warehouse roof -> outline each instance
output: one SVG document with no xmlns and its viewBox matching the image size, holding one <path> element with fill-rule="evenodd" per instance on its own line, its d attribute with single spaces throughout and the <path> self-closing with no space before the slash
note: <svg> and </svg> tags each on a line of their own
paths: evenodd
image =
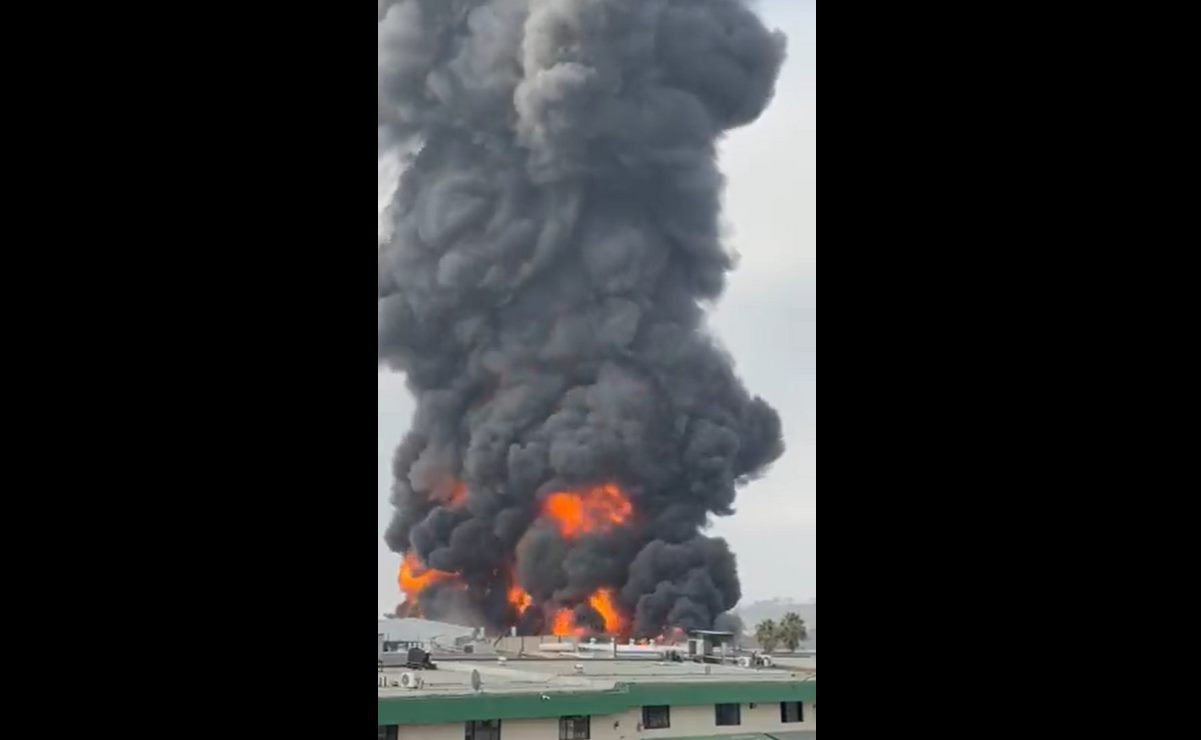
<svg viewBox="0 0 1201 740">
<path fill-rule="evenodd" d="M 377 634 L 384 634 L 387 641 L 404 642 L 427 642 L 435 638 L 442 638 L 451 642 L 456 637 L 470 636 L 475 632 L 474 628 L 465 626 L 416 618 L 395 618 L 391 619 L 377 620 Z"/>
</svg>

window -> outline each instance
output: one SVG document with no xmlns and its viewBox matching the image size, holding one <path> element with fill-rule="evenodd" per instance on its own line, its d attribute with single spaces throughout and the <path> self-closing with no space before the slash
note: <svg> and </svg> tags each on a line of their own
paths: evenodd
<svg viewBox="0 0 1201 740">
<path fill-rule="evenodd" d="M 715 704 L 716 725 L 723 726 L 740 725 L 740 704 L 734 704 L 727 703 L 723 704 Z"/>
<path fill-rule="evenodd" d="M 567 716 L 560 718 L 559 729 L 559 736 L 560 740 L 590 740 L 590 716 Z"/>
<path fill-rule="evenodd" d="M 377 740 L 397 740 L 398 736 L 398 725 L 382 726 L 381 724 L 378 728 Z"/>
<path fill-rule="evenodd" d="M 800 702 L 781 702 L 780 706 L 781 722 L 788 723 L 803 722 L 803 704 Z"/>
<path fill-rule="evenodd" d="M 501 720 L 481 720 L 479 721 L 468 721 L 465 725 L 465 740 L 501 740 Z"/>
<path fill-rule="evenodd" d="M 670 727 L 670 707 L 665 705 L 657 706 L 644 706 L 642 709 L 643 718 L 642 723 L 644 729 L 658 729 Z"/>
</svg>

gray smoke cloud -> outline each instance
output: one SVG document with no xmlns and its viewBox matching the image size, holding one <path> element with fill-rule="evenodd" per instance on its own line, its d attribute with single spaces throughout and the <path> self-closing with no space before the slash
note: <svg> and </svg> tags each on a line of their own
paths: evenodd
<svg viewBox="0 0 1201 740">
<path fill-rule="evenodd" d="M 379 246 L 378 361 L 405 374 L 418 409 L 394 459 L 393 518 L 385 536 L 391 550 L 414 553 L 426 566 L 459 573 L 463 584 L 437 583 L 421 595 L 428 615 L 451 608 L 489 626 L 538 631 L 549 610 L 573 606 L 581 623 L 598 623 L 586 597 L 599 588 L 610 588 L 637 636 L 654 636 L 667 627 L 707 628 L 741 598 L 734 557 L 723 540 L 700 534 L 712 517 L 732 514 L 736 490 L 782 454 L 781 422 L 772 407 L 743 388 L 730 359 L 706 331 L 703 307 L 719 297 L 734 259 L 722 244 L 718 220 L 723 179 L 716 165 L 716 142 L 723 132 L 756 120 L 770 100 L 785 51 L 783 34 L 769 31 L 741 0 L 378 0 L 378 137 L 380 153 L 399 147 L 409 152 Z M 633 504 L 634 514 L 616 527 L 568 539 L 539 514 L 547 494 L 615 482 Z M 519 617 L 504 596 L 514 576 L 536 604 Z M 467 488 L 460 502 L 451 493 L 457 480 Z"/>
</svg>

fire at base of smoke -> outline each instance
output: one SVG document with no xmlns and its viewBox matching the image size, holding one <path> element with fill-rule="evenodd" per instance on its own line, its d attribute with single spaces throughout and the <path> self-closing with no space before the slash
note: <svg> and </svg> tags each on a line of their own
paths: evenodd
<svg viewBox="0 0 1201 740">
<path fill-rule="evenodd" d="M 709 627 L 741 598 L 734 557 L 724 541 L 700 534 L 712 516 L 730 515 L 737 488 L 764 471 L 783 451 L 780 420 L 769 404 L 747 393 L 728 358 L 704 332 L 702 306 L 719 297 L 732 262 L 718 229 L 722 182 L 714 143 L 726 130 L 752 122 L 770 102 L 785 48 L 783 36 L 767 30 L 742 0 L 381 0 L 377 19 L 380 147 L 407 146 L 412 153 L 389 204 L 379 252 L 378 351 L 380 362 L 405 374 L 418 410 L 394 458 L 393 516 L 385 540 L 403 557 L 398 578 L 408 612 L 454 616 L 497 629 L 606 632 L 650 638 L 673 628 Z"/>
</svg>

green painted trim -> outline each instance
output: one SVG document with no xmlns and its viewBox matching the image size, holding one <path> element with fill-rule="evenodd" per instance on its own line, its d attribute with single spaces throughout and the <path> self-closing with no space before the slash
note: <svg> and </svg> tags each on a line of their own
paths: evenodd
<svg viewBox="0 0 1201 740">
<path fill-rule="evenodd" d="M 384 697 L 377 700 L 378 724 L 434 724 L 482 719 L 530 719 L 576 715 L 608 715 L 621 713 L 633 707 L 661 704 L 680 706 L 728 703 L 799 701 L 814 702 L 816 698 L 816 682 L 782 681 L 702 684 L 690 683 L 646 683 L 620 684 L 615 690 L 595 692 L 546 693 L 547 700 L 537 693 L 462 694 L 449 696 Z"/>
<path fill-rule="evenodd" d="M 664 704 L 681 706 L 723 703 L 734 703 L 798 701 L 814 701 L 816 697 L 816 682 L 781 681 L 777 682 L 735 682 L 729 683 L 683 684 L 651 683 L 630 685 L 631 696 L 636 699 L 633 705 Z"/>
</svg>

